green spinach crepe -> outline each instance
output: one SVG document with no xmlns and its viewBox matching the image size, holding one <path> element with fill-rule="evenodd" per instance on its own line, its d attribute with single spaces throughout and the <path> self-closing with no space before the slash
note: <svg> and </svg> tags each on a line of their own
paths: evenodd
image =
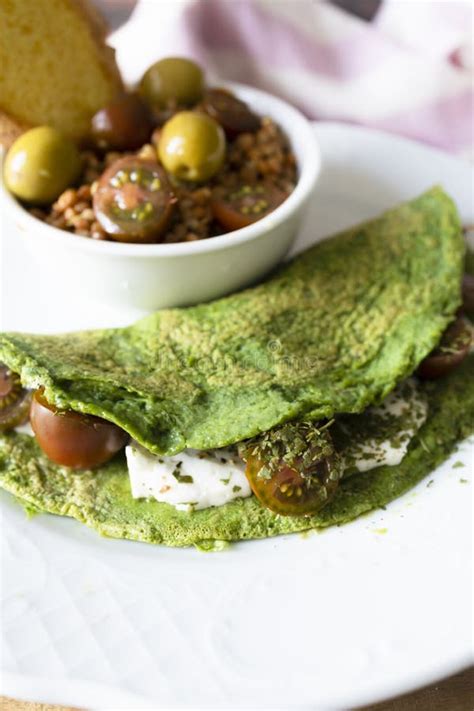
<svg viewBox="0 0 474 711">
<path fill-rule="evenodd" d="M 314 246 L 284 266 L 263 284 L 209 304 L 158 312 L 127 328 L 83 332 L 57 336 L 7 334 L 0 337 L 0 360 L 20 375 L 25 388 L 44 388 L 44 396 L 54 405 L 97 416 L 119 425 L 149 452 L 168 457 L 186 448 L 209 450 L 241 442 L 288 421 L 318 421 L 343 415 L 348 427 L 361 427 L 365 408 L 384 399 L 435 348 L 460 303 L 460 287 L 464 258 L 464 244 L 455 205 L 442 190 L 436 187 L 416 199 Z M 132 497 L 126 462 L 122 452 L 107 464 L 90 471 L 77 472 L 51 463 L 31 437 L 12 432 L 0 436 L 0 485 L 35 509 L 77 518 L 107 535 L 176 546 L 262 537 L 345 522 L 404 493 L 438 464 L 471 429 L 474 413 L 474 381 L 471 359 L 453 374 L 437 382 L 420 386 L 428 403 L 428 415 L 400 464 L 375 468 L 343 479 L 333 500 L 313 516 L 280 516 L 261 505 L 255 496 L 192 512 L 178 511 L 169 504 Z"/>
</svg>

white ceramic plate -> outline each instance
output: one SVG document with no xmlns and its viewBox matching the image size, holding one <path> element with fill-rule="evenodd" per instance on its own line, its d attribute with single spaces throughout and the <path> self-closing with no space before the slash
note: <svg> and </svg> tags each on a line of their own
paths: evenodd
<svg viewBox="0 0 474 711">
<path fill-rule="evenodd" d="M 343 709 L 395 695 L 461 669 L 471 662 L 471 484 L 460 481 L 469 478 L 474 447 L 465 442 L 451 459 L 408 494 L 381 510 L 343 527 L 304 537 L 297 535 L 234 545 L 227 552 L 210 554 L 104 539 L 74 521 L 44 515 L 28 520 L 9 495 L 1 495 L 2 528 L 1 547 L 2 693 L 17 697 L 97 708 L 197 708 L 236 707 Z M 318 124 L 315 129 L 323 151 L 323 172 L 299 247 L 413 196 L 436 182 L 441 182 L 457 201 L 464 220 L 474 222 L 470 191 L 474 174 L 467 163 L 405 140 L 339 124 Z M 42 331 L 126 323 L 138 315 L 134 312 L 113 312 L 99 304 L 66 302 L 51 284 L 41 283 L 41 276 L 20 249 L 13 230 L 4 225 L 3 276 L 3 328 Z"/>
</svg>

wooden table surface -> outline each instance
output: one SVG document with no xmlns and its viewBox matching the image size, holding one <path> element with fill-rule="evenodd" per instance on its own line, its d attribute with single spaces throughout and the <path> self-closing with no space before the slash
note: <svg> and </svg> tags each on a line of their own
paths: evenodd
<svg viewBox="0 0 474 711">
<path fill-rule="evenodd" d="M 378 704 L 365 707 L 358 711 L 474 711 L 474 667 L 463 672 L 424 689 Z M 52 706 L 47 704 L 23 702 L 0 696 L 0 711 L 74 711 L 69 707 Z"/>
</svg>

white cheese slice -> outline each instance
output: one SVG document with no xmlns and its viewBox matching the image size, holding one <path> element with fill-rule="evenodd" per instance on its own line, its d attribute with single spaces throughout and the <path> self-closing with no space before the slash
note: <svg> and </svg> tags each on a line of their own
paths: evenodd
<svg viewBox="0 0 474 711">
<path fill-rule="evenodd" d="M 416 381 L 410 378 L 389 394 L 380 406 L 368 408 L 366 412 L 355 417 L 366 417 L 396 418 L 397 429 L 395 438 L 387 439 L 386 434 L 379 437 L 359 439 L 351 442 L 344 453 L 344 457 L 358 472 L 364 472 L 383 465 L 394 466 L 400 464 L 407 452 L 410 441 L 425 421 L 428 413 L 428 404 L 417 388 Z M 380 432 L 383 433 L 383 425 Z"/>
<path fill-rule="evenodd" d="M 186 450 L 172 457 L 159 457 L 148 452 L 138 444 L 132 443 L 126 451 L 132 494 L 134 498 L 151 498 L 171 504 L 180 510 L 193 510 L 222 505 L 236 498 L 245 498 L 252 494 L 245 474 L 245 466 L 236 454 L 224 449 L 205 452 Z M 351 467 L 361 472 L 385 465 L 393 466 L 399 464 L 405 455 L 410 441 L 427 417 L 427 404 L 418 391 L 414 380 L 409 380 L 389 395 L 380 406 L 367 409 L 367 415 L 393 416 L 399 420 L 400 426 L 397 430 L 396 444 L 391 440 L 382 437 L 351 442 L 342 454 Z"/>
<path fill-rule="evenodd" d="M 245 464 L 233 453 L 225 449 L 221 449 L 210 452 L 201 452 L 194 450 L 186 450 L 172 457 L 161 457 L 151 454 L 135 442 L 126 447 L 126 454 L 133 498 L 152 497 L 158 501 L 168 503 L 180 510 L 188 511 L 223 505 L 237 498 L 250 496 L 251 492 L 245 473 Z"/>
</svg>

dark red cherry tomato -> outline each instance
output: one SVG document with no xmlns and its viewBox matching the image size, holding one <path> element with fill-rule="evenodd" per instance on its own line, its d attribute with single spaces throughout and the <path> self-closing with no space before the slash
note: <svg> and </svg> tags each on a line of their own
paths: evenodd
<svg viewBox="0 0 474 711">
<path fill-rule="evenodd" d="M 462 285 L 462 296 L 463 302 L 461 307 L 463 312 L 467 315 L 472 318 L 474 317 L 474 275 L 469 274 L 465 273 L 463 278 Z"/>
<path fill-rule="evenodd" d="M 134 150 L 139 148 L 149 141 L 153 127 L 148 109 L 138 96 L 131 94 L 124 94 L 99 111 L 93 116 L 91 124 L 91 137 L 96 147 L 104 151 L 115 150 L 119 151 Z"/>
<path fill-rule="evenodd" d="M 176 202 L 176 198 L 172 191 L 165 172 L 159 164 L 152 161 L 130 156 L 116 161 L 106 170 L 100 179 L 93 200 L 93 206 L 96 217 L 106 232 L 115 240 L 125 242 L 150 242 L 157 241 L 169 224 Z"/>
<path fill-rule="evenodd" d="M 3 364 L 0 364 L 0 432 L 10 430 L 26 422 L 28 418 L 31 399 L 31 393 L 22 387 L 20 377 Z"/>
<path fill-rule="evenodd" d="M 217 89 L 209 89 L 205 94 L 202 103 L 203 110 L 220 124 L 224 130 L 228 138 L 232 138 L 243 132 L 253 132 L 257 131 L 261 124 L 260 118 L 250 110 L 247 104 L 239 99 L 230 92 L 224 89 L 215 88 Z"/>
<path fill-rule="evenodd" d="M 124 447 L 129 438 L 128 434 L 115 425 L 95 416 L 87 415 L 67 410 L 59 410 L 47 402 L 39 389 L 34 395 L 30 412 L 31 425 L 39 445 L 48 457 L 57 464 L 77 469 L 87 469 L 97 467 L 108 461 L 120 450 Z"/>
<path fill-rule="evenodd" d="M 422 361 L 417 371 L 419 376 L 423 379 L 438 379 L 448 374 L 458 367 L 467 356 L 469 351 L 472 340 L 472 333 L 469 325 L 464 318 L 457 318 L 447 329 L 444 333 L 438 347 Z"/>
<path fill-rule="evenodd" d="M 287 194 L 275 186 L 263 183 L 259 183 L 255 185 L 244 185 L 222 192 L 217 191 L 211 202 L 211 207 L 214 218 L 225 230 L 231 231 L 245 227 L 264 217 L 274 210 L 287 198 Z"/>
<path fill-rule="evenodd" d="M 342 473 L 340 461 L 335 452 L 328 431 L 320 430 L 313 423 L 289 423 L 267 433 L 262 437 L 243 444 L 239 453 L 246 462 L 246 475 L 254 494 L 264 506 L 281 515 L 307 515 L 314 514 L 329 502 L 336 492 Z"/>
</svg>

